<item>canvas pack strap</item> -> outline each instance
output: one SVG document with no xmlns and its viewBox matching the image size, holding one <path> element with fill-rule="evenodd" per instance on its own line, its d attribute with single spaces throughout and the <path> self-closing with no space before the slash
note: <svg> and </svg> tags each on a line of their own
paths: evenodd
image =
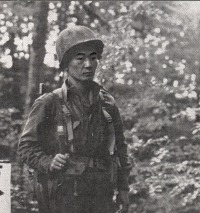
<svg viewBox="0 0 200 213">
<path fill-rule="evenodd" d="M 71 114 L 69 110 L 64 103 L 62 106 L 62 110 L 64 114 L 64 117 L 63 115 L 66 125 L 67 128 L 68 142 L 70 146 L 70 151 L 73 152 L 74 150 L 73 143 L 72 143 L 74 138 L 73 131 L 73 126 L 72 121 Z"/>
<path fill-rule="evenodd" d="M 109 111 L 107 111 L 105 106 L 103 106 L 102 107 L 102 111 L 105 118 L 107 122 L 108 126 L 108 133 L 109 131 L 108 138 L 108 142 L 109 146 L 108 147 L 110 155 L 114 155 L 115 147 L 115 140 L 116 142 L 115 134 L 115 130 L 114 128 L 112 116 L 107 112 Z M 102 92 L 100 91 L 99 95 L 101 100 L 103 103 L 103 105 L 104 105 L 104 98 Z"/>
<path fill-rule="evenodd" d="M 67 139 L 69 140 L 67 140 L 70 145 L 70 151 L 73 151 L 73 144 L 72 142 L 74 138 L 73 132 L 73 128 L 72 117 L 70 112 L 68 108 L 64 102 L 63 100 L 62 93 L 62 89 L 60 88 L 53 91 L 53 93 L 57 95 L 59 97 L 60 103 L 62 107 L 63 121 L 64 119 L 67 129 Z"/>
</svg>

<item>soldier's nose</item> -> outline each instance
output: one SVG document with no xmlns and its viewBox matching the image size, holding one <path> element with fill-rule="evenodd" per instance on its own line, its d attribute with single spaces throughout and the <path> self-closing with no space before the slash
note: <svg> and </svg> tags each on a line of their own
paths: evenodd
<svg viewBox="0 0 200 213">
<path fill-rule="evenodd" d="M 91 67 L 91 61 L 87 58 L 86 58 L 84 63 L 85 67 Z"/>
</svg>

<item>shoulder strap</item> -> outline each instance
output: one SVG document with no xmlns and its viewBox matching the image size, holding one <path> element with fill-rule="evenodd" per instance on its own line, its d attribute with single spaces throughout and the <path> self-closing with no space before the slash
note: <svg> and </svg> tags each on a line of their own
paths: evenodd
<svg viewBox="0 0 200 213">
<path fill-rule="evenodd" d="M 108 130 L 109 134 L 108 137 L 109 151 L 110 155 L 113 155 L 114 154 L 115 144 L 115 140 L 116 140 L 115 136 L 115 132 L 113 122 L 112 116 L 110 115 L 106 109 L 104 101 L 103 93 L 102 93 L 100 89 L 99 96 L 102 103 L 102 111 L 105 118 L 107 122 L 108 126 Z"/>
<path fill-rule="evenodd" d="M 73 146 L 72 142 L 74 138 L 73 131 L 73 127 L 71 115 L 70 111 L 64 102 L 62 95 L 62 88 L 59 88 L 53 91 L 53 93 L 59 97 L 59 101 L 61 105 L 62 117 L 65 122 L 67 128 L 67 132 L 68 142 L 70 145 L 70 151 L 73 151 Z"/>
</svg>

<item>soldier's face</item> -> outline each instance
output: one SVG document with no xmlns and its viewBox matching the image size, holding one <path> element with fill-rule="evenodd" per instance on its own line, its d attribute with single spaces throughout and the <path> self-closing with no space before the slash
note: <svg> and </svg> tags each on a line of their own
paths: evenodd
<svg viewBox="0 0 200 213">
<path fill-rule="evenodd" d="M 68 66 L 68 75 L 75 80 L 82 81 L 89 81 L 93 80 L 98 63 L 97 54 L 94 48 L 88 46 L 84 46 L 79 50 L 78 50 L 70 62 Z"/>
</svg>

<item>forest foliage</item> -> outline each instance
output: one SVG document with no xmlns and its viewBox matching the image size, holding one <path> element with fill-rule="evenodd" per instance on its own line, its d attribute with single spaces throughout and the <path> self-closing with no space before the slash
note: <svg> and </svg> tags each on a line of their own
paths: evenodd
<svg viewBox="0 0 200 213">
<path fill-rule="evenodd" d="M 17 144 L 27 112 L 38 94 L 39 83 L 44 82 L 50 91 L 60 85 L 58 63 L 54 47 L 56 37 L 61 30 L 73 23 L 91 27 L 104 42 L 105 46 L 103 57 L 99 64 L 96 80 L 106 87 L 116 98 L 124 124 L 124 131 L 129 148 L 129 153 L 133 166 L 130 177 L 130 213 L 146 213 L 199 212 L 200 190 L 200 160 L 199 156 L 200 146 L 200 119 L 199 115 L 200 75 L 199 71 L 200 65 L 199 17 L 198 2 L 154 1 L 116 1 L 115 3 L 107 1 L 71 1 L 67 2 L 59 1 L 42 2 L 32 1 L 0 1 L 0 118 L 0 134 L 1 158 L 9 158 L 12 163 L 12 212 L 37 212 L 37 205 L 30 193 L 24 167 L 20 162 L 16 154 Z"/>
</svg>

